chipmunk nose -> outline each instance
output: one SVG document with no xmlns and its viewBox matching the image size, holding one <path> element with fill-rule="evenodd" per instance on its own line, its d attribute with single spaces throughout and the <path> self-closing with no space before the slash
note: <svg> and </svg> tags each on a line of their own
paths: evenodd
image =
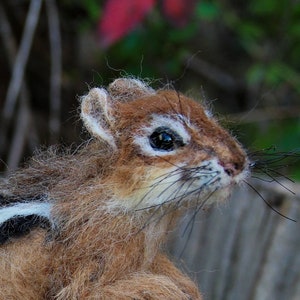
<svg viewBox="0 0 300 300">
<path fill-rule="evenodd" d="M 236 176 L 237 175 L 242 171 L 242 165 L 238 163 L 233 163 L 231 162 L 227 163 L 219 162 L 219 163 L 224 169 L 225 173 L 232 177 Z"/>
</svg>

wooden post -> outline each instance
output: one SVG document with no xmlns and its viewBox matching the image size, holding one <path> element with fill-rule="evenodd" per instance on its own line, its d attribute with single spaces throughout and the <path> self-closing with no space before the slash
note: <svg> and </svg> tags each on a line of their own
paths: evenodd
<svg viewBox="0 0 300 300">
<path fill-rule="evenodd" d="M 237 190 L 228 202 L 216 205 L 207 211 L 201 212 L 193 219 L 193 211 L 184 217 L 181 225 L 170 242 L 170 252 L 180 264 L 181 268 L 197 281 L 205 300 L 295 300 L 300 298 L 300 185 L 293 185 L 288 187 L 299 195 L 296 196 L 274 183 L 254 185 L 260 195 L 282 214 L 297 221 L 293 222 L 279 215 L 266 205 L 259 195 L 245 186 Z"/>
</svg>

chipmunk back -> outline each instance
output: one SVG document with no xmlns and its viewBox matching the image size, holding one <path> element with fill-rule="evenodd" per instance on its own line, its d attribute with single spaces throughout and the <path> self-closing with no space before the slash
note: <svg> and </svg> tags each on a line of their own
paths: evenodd
<svg viewBox="0 0 300 300">
<path fill-rule="evenodd" d="M 235 186 L 248 175 L 248 162 L 245 152 L 236 140 L 198 103 L 173 90 L 154 90 L 140 80 L 121 78 L 114 81 L 107 89 L 93 88 L 81 100 L 81 119 L 92 138 L 74 152 L 60 153 L 50 150 L 34 157 L 26 167 L 12 174 L 0 183 L 0 299 L 202 299 L 195 284 L 177 269 L 161 251 L 166 235 L 173 227 L 177 218 L 188 209 L 200 209 L 214 202 L 226 200 Z"/>
</svg>

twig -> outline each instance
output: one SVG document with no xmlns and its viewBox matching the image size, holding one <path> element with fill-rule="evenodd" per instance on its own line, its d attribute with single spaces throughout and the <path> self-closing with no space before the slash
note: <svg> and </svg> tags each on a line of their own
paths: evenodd
<svg viewBox="0 0 300 300">
<path fill-rule="evenodd" d="M 12 141 L 9 152 L 9 155 L 7 161 L 8 168 L 10 171 L 16 169 L 20 161 L 25 145 L 28 133 L 28 129 L 30 124 L 30 113 L 29 108 L 26 102 L 25 101 L 21 101 L 20 106 L 18 110 L 18 114 L 16 120 L 16 127 L 14 131 L 14 135 Z"/>
<path fill-rule="evenodd" d="M 25 26 L 19 50 L 16 57 L 15 62 L 13 69 L 11 81 L 10 81 L 7 93 L 3 110 L 2 120 L 4 123 L 4 127 L 6 128 L 12 117 L 16 103 L 21 87 L 24 75 L 25 68 L 28 58 L 32 43 L 33 37 L 37 24 L 38 19 L 40 12 L 41 4 L 42 0 L 31 0 L 28 14 L 26 20 Z"/>
<path fill-rule="evenodd" d="M 32 124 L 31 118 L 32 120 L 31 112 L 29 104 L 29 99 L 28 90 L 26 86 L 25 80 L 23 79 L 20 96 L 20 105 L 15 129 L 12 143 L 10 147 L 8 159 L 8 165 L 5 166 L 9 169 L 13 169 L 17 166 L 20 161 L 23 152 L 26 139 L 28 135 L 28 128 L 31 127 L 30 134 L 36 139 L 35 127 Z M 3 41 L 4 46 L 6 50 L 8 59 L 11 69 L 13 68 L 13 64 L 15 60 L 17 52 L 17 48 L 14 36 L 2 5 L 0 4 L 0 35 Z M 1 155 L 6 145 L 6 128 L 1 127 L 1 137 L 0 151 Z M 32 143 L 33 145 L 32 141 L 28 141 Z"/>
<path fill-rule="evenodd" d="M 60 123 L 61 101 L 60 95 L 61 77 L 61 59 L 61 51 L 61 38 L 59 24 L 59 19 L 58 12 L 55 0 L 46 0 L 46 3 L 48 18 L 49 38 L 50 42 L 51 67 L 50 84 L 50 107 L 49 126 L 49 130 L 52 137 L 52 142 L 56 142 L 58 136 L 60 131 Z"/>
<path fill-rule="evenodd" d="M 12 67 L 14 59 L 16 55 L 16 45 L 9 22 L 7 18 L 3 7 L 1 1 L 0 3 L 0 33 L 3 43 L 5 49 L 7 54 L 9 65 Z M 6 126 L 3 114 L 2 113 L 2 118 L 0 132 L 0 155 L 2 155 L 4 151 L 5 147 L 7 143 L 6 134 Z"/>
</svg>

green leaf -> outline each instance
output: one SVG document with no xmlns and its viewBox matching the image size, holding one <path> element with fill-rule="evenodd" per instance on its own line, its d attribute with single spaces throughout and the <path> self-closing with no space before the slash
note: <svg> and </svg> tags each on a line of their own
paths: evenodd
<svg viewBox="0 0 300 300">
<path fill-rule="evenodd" d="M 254 22 L 250 21 L 243 21 L 240 25 L 238 29 L 238 30 L 240 34 L 241 38 L 245 39 L 249 39 L 256 40 L 263 37 L 264 35 L 264 29 L 260 26 Z"/>
<path fill-rule="evenodd" d="M 259 63 L 258 63 L 251 65 L 249 69 L 246 74 L 246 79 L 249 85 L 254 85 L 263 81 L 265 76 L 266 71 L 265 66 Z"/>
<path fill-rule="evenodd" d="M 187 41 L 192 38 L 196 34 L 197 30 L 197 25 L 195 24 L 188 24 L 188 25 L 183 28 L 182 28 L 175 30 L 170 30 L 168 37 L 169 40 L 173 42 L 183 42 Z"/>
<path fill-rule="evenodd" d="M 270 15 L 275 13 L 278 12 L 280 13 L 282 11 L 283 5 L 286 5 L 285 1 L 271 0 L 254 0 L 250 2 L 250 11 L 255 14 L 258 15 Z"/>
<path fill-rule="evenodd" d="M 220 10 L 217 4 L 213 2 L 209 1 L 201 1 L 196 7 L 196 15 L 202 19 L 211 21 L 216 19 L 219 15 L 220 14 Z"/>
<path fill-rule="evenodd" d="M 289 33 L 290 37 L 296 38 L 300 38 L 300 22 L 295 22 L 294 24 L 293 22 L 289 29 Z"/>
</svg>

